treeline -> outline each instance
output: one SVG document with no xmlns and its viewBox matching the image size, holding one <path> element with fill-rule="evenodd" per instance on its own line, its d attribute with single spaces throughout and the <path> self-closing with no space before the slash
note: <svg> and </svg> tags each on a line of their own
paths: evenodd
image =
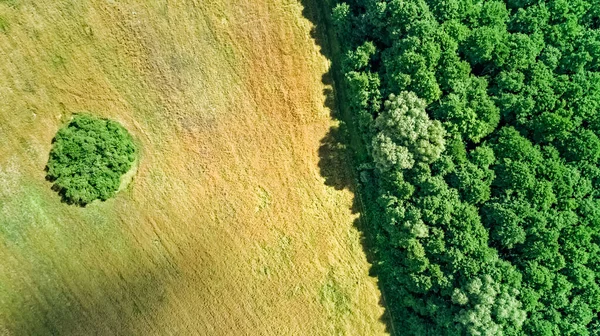
<svg viewBox="0 0 600 336">
<path fill-rule="evenodd" d="M 359 164 L 362 194 L 366 202 L 371 236 L 375 237 L 376 269 L 396 328 L 403 335 L 600 335 L 600 286 L 600 166 L 600 0 L 443 0 L 346 0 L 334 7 L 332 16 L 344 53 L 342 67 L 349 106 L 370 158 Z"/>
</svg>

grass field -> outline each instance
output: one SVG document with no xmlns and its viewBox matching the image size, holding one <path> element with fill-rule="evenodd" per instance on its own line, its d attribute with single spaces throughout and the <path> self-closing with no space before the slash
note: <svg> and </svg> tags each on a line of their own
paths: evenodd
<svg viewBox="0 0 600 336">
<path fill-rule="evenodd" d="M 325 102 L 331 89 L 321 82 L 330 65 L 311 36 L 312 23 L 303 16 L 303 6 L 295 0 L 149 0 L 127 1 L 97 0 L 0 0 L 0 267 L 0 335 L 194 335 L 385 335 L 376 280 L 368 275 L 369 269 L 352 213 L 353 193 L 329 184 L 321 174 L 319 147 L 334 123 Z M 82 111 L 117 120 L 135 136 L 141 155 L 134 180 L 113 199 L 82 208 L 64 204 L 43 177 L 53 134 L 74 113 Z M 327 170 L 337 179 L 350 179 L 343 162 L 328 162 Z"/>
</svg>

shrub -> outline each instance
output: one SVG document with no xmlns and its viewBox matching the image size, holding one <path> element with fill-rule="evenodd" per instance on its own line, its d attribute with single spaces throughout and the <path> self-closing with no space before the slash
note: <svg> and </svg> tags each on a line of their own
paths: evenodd
<svg viewBox="0 0 600 336">
<path fill-rule="evenodd" d="M 53 140 L 53 146 L 50 152 L 47 168 L 47 179 L 54 182 L 53 189 L 59 192 L 65 202 L 72 204 L 85 205 L 97 199 L 106 200 L 116 193 L 120 185 L 121 176 L 131 168 L 136 158 L 136 149 L 131 136 L 124 127 L 117 122 L 105 119 L 101 119 L 87 115 L 76 115 L 68 124 L 60 129 Z"/>
</svg>

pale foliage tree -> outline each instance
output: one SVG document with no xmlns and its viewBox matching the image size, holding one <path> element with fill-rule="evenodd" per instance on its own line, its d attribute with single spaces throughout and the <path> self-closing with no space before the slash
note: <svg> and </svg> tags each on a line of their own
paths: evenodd
<svg viewBox="0 0 600 336">
<path fill-rule="evenodd" d="M 511 325 L 517 328 L 521 327 L 526 318 L 526 314 L 522 307 L 521 302 L 516 298 L 519 293 L 515 288 L 511 289 L 494 281 L 490 275 L 486 275 L 476 278 L 471 281 L 465 286 L 464 290 L 455 289 L 452 298 L 452 302 L 465 306 L 469 302 L 471 304 L 460 311 L 455 320 L 464 325 L 468 335 L 479 336 L 499 336 L 504 335 L 504 325 Z"/>
<path fill-rule="evenodd" d="M 438 159 L 445 147 L 444 136 L 445 132 L 440 122 L 436 120 L 430 120 L 425 110 L 427 102 L 417 97 L 415 93 L 403 91 L 397 96 L 391 95 L 384 105 L 384 109 L 374 122 L 379 133 L 374 138 L 372 144 L 374 161 L 379 169 L 383 171 L 411 169 L 416 162 L 430 163 Z"/>
</svg>

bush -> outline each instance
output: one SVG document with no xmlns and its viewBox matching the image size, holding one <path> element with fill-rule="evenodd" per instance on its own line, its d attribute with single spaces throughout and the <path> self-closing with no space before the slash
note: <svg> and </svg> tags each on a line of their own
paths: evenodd
<svg viewBox="0 0 600 336">
<path fill-rule="evenodd" d="M 60 129 L 54 139 L 47 166 L 47 178 L 54 183 L 53 189 L 59 192 L 65 202 L 72 204 L 85 205 L 97 199 L 106 200 L 114 195 L 120 186 L 121 176 L 131 168 L 136 158 L 136 149 L 131 136 L 126 129 L 116 122 L 87 115 L 76 115 L 68 124 Z"/>
</svg>

